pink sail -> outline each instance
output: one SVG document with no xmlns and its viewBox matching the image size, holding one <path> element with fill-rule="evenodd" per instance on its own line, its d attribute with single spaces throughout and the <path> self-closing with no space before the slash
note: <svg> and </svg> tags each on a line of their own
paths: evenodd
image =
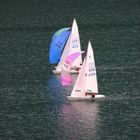
<svg viewBox="0 0 140 140">
<path fill-rule="evenodd" d="M 62 75 L 61 78 L 61 82 L 63 86 L 65 86 L 69 85 L 72 81 L 72 79 L 70 75 Z"/>
<path fill-rule="evenodd" d="M 76 59 L 77 58 L 82 54 L 80 53 L 84 53 L 82 52 L 76 52 L 72 54 L 67 57 L 64 63 L 61 73 L 61 82 L 63 86 L 65 86 L 69 85 L 72 81 L 72 79 L 70 73 L 70 69 L 72 64 Z"/>
<path fill-rule="evenodd" d="M 67 57 L 66 61 L 70 63 L 70 65 L 75 61 L 73 60 L 77 60 L 75 59 L 81 55 L 81 52 L 76 52 L 72 54 Z"/>
</svg>

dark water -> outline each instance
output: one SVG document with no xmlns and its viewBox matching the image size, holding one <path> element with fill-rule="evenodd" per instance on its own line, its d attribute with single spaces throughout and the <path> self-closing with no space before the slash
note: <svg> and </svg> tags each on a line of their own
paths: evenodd
<svg viewBox="0 0 140 140">
<path fill-rule="evenodd" d="M 140 63 L 140 0 L 72 0 L 68 1 L 64 0 L 54 0 L 48 1 L 30 0 L 1 0 L 0 3 L 0 140 L 14 140 L 18 139 L 31 140 L 114 140 L 140 140 Z M 76 18 L 79 28 L 82 49 L 86 50 L 88 40 L 90 39 L 94 49 L 98 76 L 99 92 L 107 96 L 105 100 L 89 102 L 69 102 L 66 98 L 67 93 L 71 92 L 73 85 L 66 88 L 62 87 L 58 76 L 53 75 L 51 71 L 53 67 L 48 63 L 48 54 L 50 41 L 53 33 L 59 28 L 64 27 L 71 26 L 74 17 Z M 76 79 L 76 75 L 72 77 Z"/>
</svg>

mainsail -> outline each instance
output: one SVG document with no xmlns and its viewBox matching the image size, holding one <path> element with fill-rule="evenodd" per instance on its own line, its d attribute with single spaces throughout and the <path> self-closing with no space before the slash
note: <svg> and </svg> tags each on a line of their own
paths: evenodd
<svg viewBox="0 0 140 140">
<path fill-rule="evenodd" d="M 49 53 L 49 61 L 51 64 L 55 64 L 59 62 L 60 60 L 61 55 L 64 47 L 70 34 L 71 30 L 71 28 L 63 28 L 61 29 L 54 33 L 54 34 L 51 41 Z"/>
<path fill-rule="evenodd" d="M 95 62 L 94 57 L 93 50 L 91 46 L 91 44 L 89 41 L 88 45 L 87 54 L 85 58 L 80 72 L 75 83 L 71 96 L 72 97 L 84 97 L 86 93 L 98 93 L 97 77 L 96 73 Z"/>
<path fill-rule="evenodd" d="M 94 93 L 98 93 L 98 88 L 97 77 L 95 63 L 94 55 L 92 47 L 90 42 L 89 41 L 87 53 L 88 54 L 87 57 L 87 62 L 85 68 L 85 74 L 86 86 L 85 91 L 91 93 L 89 92 Z"/>
</svg>

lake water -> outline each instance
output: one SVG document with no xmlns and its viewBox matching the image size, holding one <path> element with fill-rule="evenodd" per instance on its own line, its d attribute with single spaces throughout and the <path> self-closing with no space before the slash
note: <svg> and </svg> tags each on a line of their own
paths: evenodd
<svg viewBox="0 0 140 140">
<path fill-rule="evenodd" d="M 137 0 L 92 0 L 74 0 L 68 1 L 64 0 L 58 1 L 53 0 L 49 1 L 30 0 L 18 1 L 2 0 L 0 6 L 0 140 L 14 140 L 18 139 L 31 140 L 140 140 L 140 51 L 140 2 Z M 63 87 L 60 82 L 60 77 L 52 73 L 53 66 L 50 65 L 48 59 L 49 46 L 53 33 L 60 28 L 71 26 L 74 17 L 76 18 L 79 28 L 82 50 L 86 51 L 88 42 L 90 40 L 94 49 L 97 71 L 99 90 L 100 94 L 104 94 L 107 98 L 98 101 L 78 102 L 71 102 L 66 99 L 67 94 L 71 92 L 77 75 L 73 75 L 73 83 L 68 87 Z"/>
</svg>

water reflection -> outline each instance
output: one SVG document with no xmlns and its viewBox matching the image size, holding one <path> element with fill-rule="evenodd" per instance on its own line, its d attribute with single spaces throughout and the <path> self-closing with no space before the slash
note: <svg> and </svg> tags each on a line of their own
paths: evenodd
<svg viewBox="0 0 140 140">
<path fill-rule="evenodd" d="M 92 101 L 84 101 L 80 102 L 76 101 L 72 102 L 68 101 L 66 97 L 68 92 L 70 94 L 73 87 L 73 85 L 77 76 L 78 75 L 72 75 L 73 79 L 73 83 L 70 86 L 64 87 L 61 85 L 60 77 L 61 76 L 53 75 L 49 78 L 48 83 L 48 87 L 50 96 L 52 98 L 51 102 L 53 102 L 53 108 L 55 108 L 54 113 L 55 111 L 56 117 L 54 120 L 57 119 L 57 133 L 60 138 L 61 135 L 61 140 L 65 139 L 74 140 L 82 139 L 91 140 L 96 138 L 97 124 L 98 126 L 99 117 L 98 119 L 99 106 L 98 102 Z"/>
<path fill-rule="evenodd" d="M 64 104 L 62 108 L 63 118 L 61 118 L 61 123 L 64 129 L 64 137 L 68 139 L 88 139 L 90 140 L 95 138 L 96 136 L 96 127 L 98 115 L 99 108 L 97 103 L 95 102 L 86 102 L 82 101 L 84 102 L 73 102 Z"/>
</svg>

